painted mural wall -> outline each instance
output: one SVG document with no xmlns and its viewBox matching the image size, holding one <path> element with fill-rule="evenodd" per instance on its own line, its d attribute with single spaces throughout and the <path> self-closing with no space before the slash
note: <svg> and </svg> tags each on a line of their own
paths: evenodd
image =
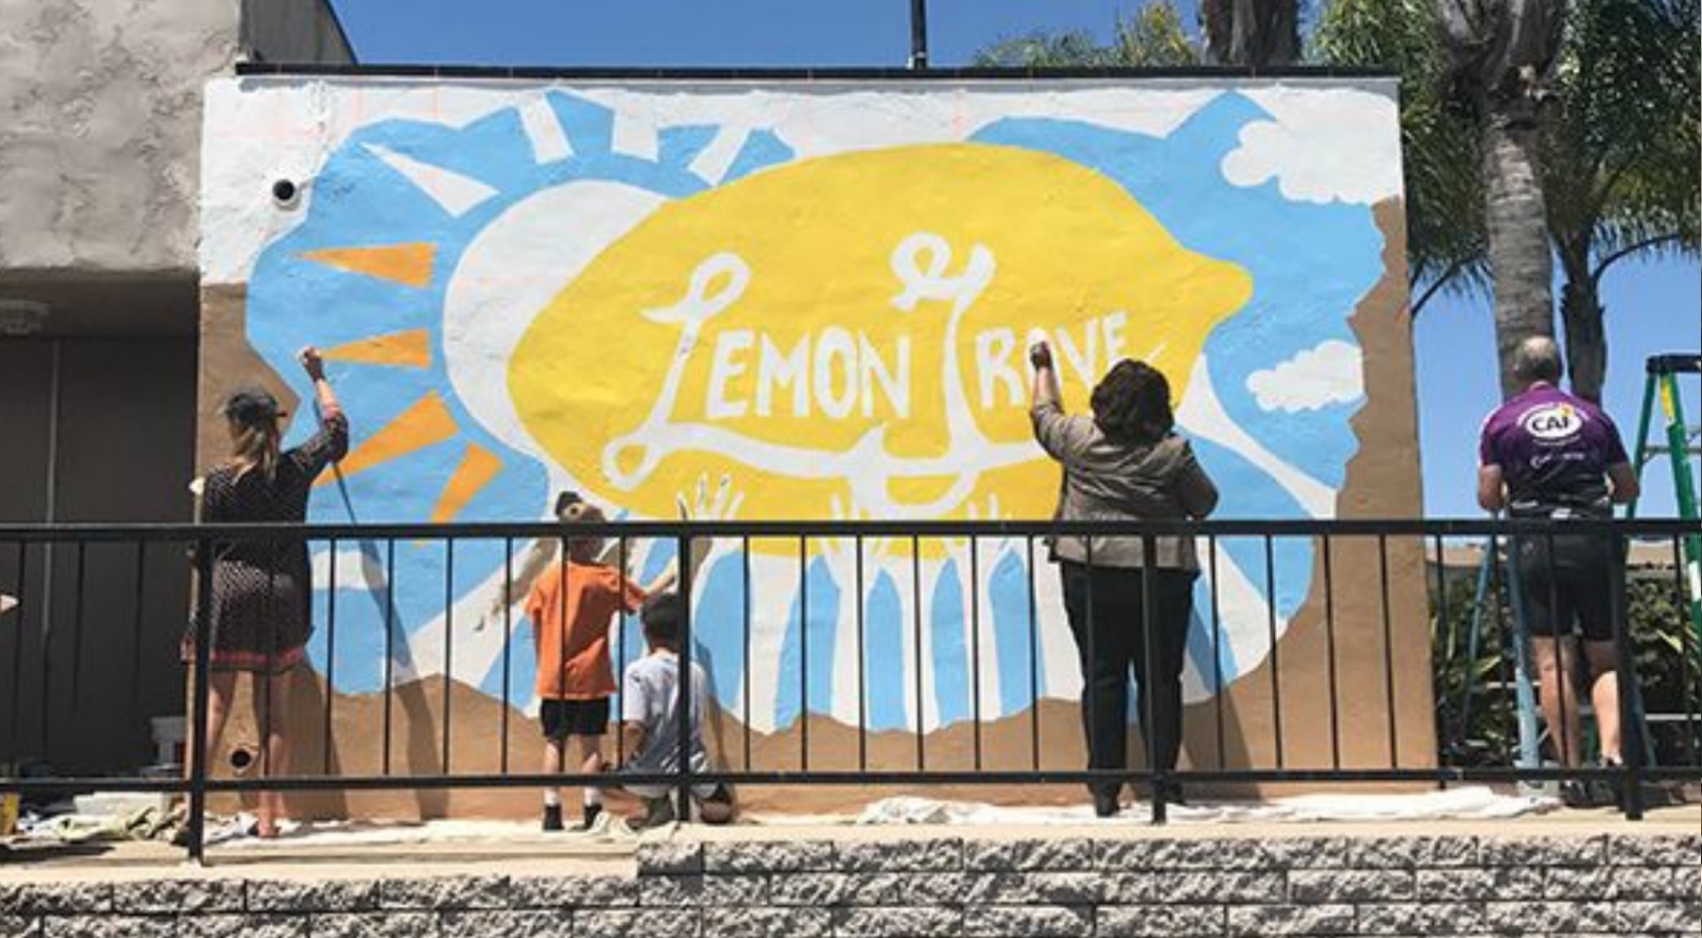
<svg viewBox="0 0 1702 938">
<path fill-rule="evenodd" d="M 1367 443 L 1367 334 L 1384 336 L 1401 383 L 1408 381 L 1396 88 L 1393 81 L 737 84 L 693 83 L 561 84 L 275 79 L 217 80 L 207 90 L 201 253 L 207 335 L 203 411 L 248 368 L 306 394 L 291 356 L 304 343 L 320 345 L 355 426 L 354 450 L 311 503 L 313 521 L 542 519 L 567 487 L 627 518 L 672 518 L 682 500 L 702 518 L 1048 518 L 1058 473 L 1032 441 L 1026 417 L 1025 335 L 1038 328 L 1054 341 L 1071 410 L 1112 362 L 1129 355 L 1155 363 L 1173 383 L 1180 425 L 1223 493 L 1220 518 L 1333 518 L 1346 502 L 1350 463 L 1376 447 L 1379 514 L 1418 512 L 1410 400 L 1385 400 L 1395 435 Z M 699 646 L 722 704 L 764 733 L 790 727 L 803 711 L 874 729 L 941 728 L 1077 698 L 1081 684 L 1056 582 L 1041 549 L 1020 541 L 923 544 L 918 584 L 908 543 L 866 543 L 861 593 L 851 544 L 718 546 L 699 576 Z M 311 660 L 343 695 L 443 672 L 484 694 L 525 704 L 533 682 L 529 626 L 472 630 L 503 583 L 503 544 L 460 543 L 448 578 L 442 545 L 397 544 L 391 583 L 383 556 L 354 544 L 315 553 L 321 622 L 334 566 L 338 593 L 335 650 L 317 630 Z M 1223 541 L 1189 634 L 1186 697 L 1203 702 L 1261 667 L 1317 587 L 1320 559 L 1314 541 L 1286 538 L 1267 556 L 1257 540 Z M 671 559 L 670 545 L 634 545 L 633 573 L 648 579 Z M 857 606 L 868 668 L 858 679 Z M 642 647 L 634 623 L 625 624 L 627 655 Z M 312 432 L 301 418 L 286 443 Z"/>
</svg>

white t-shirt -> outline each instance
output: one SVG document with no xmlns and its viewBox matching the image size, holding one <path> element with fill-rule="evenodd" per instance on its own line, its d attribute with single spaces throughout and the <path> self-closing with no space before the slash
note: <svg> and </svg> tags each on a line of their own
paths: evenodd
<svg viewBox="0 0 1702 938">
<path fill-rule="evenodd" d="M 644 746 L 626 760 L 623 771 L 634 773 L 661 774 L 676 772 L 679 764 L 678 655 L 664 650 L 645 656 L 627 667 L 623 681 L 622 720 L 643 725 L 646 731 Z M 691 704 L 691 769 L 698 772 L 709 771 L 709 762 L 702 738 L 703 716 L 708 705 L 706 672 L 694 661 L 691 666 L 693 698 Z M 661 787 L 649 794 L 650 786 L 630 786 L 631 790 L 645 797 L 655 797 L 667 790 Z M 712 794 L 716 785 L 693 786 L 698 798 Z"/>
</svg>

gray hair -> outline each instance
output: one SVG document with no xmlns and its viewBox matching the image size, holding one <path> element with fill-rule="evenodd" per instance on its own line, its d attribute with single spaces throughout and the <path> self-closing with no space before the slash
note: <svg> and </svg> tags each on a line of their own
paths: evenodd
<svg viewBox="0 0 1702 938">
<path fill-rule="evenodd" d="M 1553 338 L 1545 336 L 1533 336 L 1522 341 L 1515 351 L 1513 363 L 1513 373 L 1521 382 L 1530 383 L 1541 381 L 1553 383 L 1558 382 L 1564 372 L 1560 350 Z"/>
</svg>

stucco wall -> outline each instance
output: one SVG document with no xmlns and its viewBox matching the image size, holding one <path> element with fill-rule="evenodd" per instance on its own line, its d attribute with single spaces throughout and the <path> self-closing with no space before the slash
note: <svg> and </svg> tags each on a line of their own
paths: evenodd
<svg viewBox="0 0 1702 938">
<path fill-rule="evenodd" d="M 0 0 L 0 159 L 0 273 L 76 267 L 86 271 L 193 271 L 202 89 L 207 78 L 227 69 L 238 55 L 239 3 L 221 2 L 136 4 L 117 0 Z"/>
</svg>

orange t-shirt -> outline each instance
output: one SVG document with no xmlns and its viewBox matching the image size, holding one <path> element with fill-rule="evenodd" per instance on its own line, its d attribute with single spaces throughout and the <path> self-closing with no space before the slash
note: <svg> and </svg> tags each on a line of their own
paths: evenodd
<svg viewBox="0 0 1702 938">
<path fill-rule="evenodd" d="M 646 593 L 612 567 L 571 562 L 556 564 L 537 579 L 525 605 L 533 624 L 537 654 L 536 692 L 540 698 L 578 700 L 611 697 L 616 689 L 609 651 L 610 622 L 620 610 L 637 611 L 646 598 Z"/>
</svg>

